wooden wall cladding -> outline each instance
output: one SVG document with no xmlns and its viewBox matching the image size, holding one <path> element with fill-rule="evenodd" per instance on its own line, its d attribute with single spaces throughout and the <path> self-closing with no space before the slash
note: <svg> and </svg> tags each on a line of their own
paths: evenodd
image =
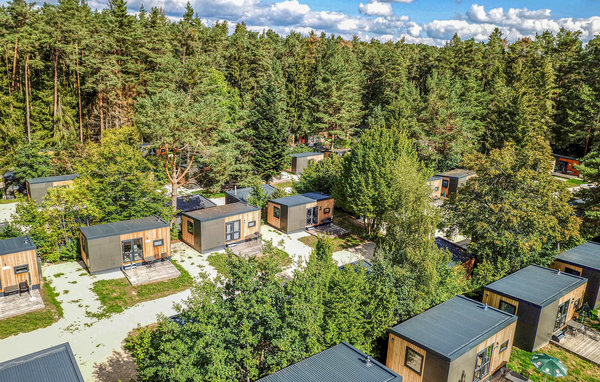
<svg viewBox="0 0 600 382">
<path fill-rule="evenodd" d="M 422 382 L 422 377 L 423 371 L 420 375 L 411 369 L 405 366 L 406 348 L 408 347 L 423 356 L 422 371 L 425 369 L 426 365 L 426 351 L 407 341 L 395 335 L 390 333 L 388 343 L 386 366 L 397 373 L 403 376 L 403 382 Z"/>
<path fill-rule="evenodd" d="M 267 220 L 268 224 L 278 229 L 280 229 L 281 228 L 281 206 L 277 204 L 269 202 L 268 201 L 267 214 Z M 280 210 L 280 217 L 276 218 L 273 214 L 274 208 L 279 206 Z"/>
<path fill-rule="evenodd" d="M 16 286 L 21 282 L 26 281 L 30 285 L 35 285 L 40 284 L 41 278 L 38 267 L 36 251 L 34 249 L 29 251 L 17 252 L 0 256 L 0 280 L 2 285 L 1 290 L 9 286 Z M 28 265 L 29 269 L 27 273 L 15 274 L 14 266 Z"/>
<path fill-rule="evenodd" d="M 143 241 L 143 250 L 144 260 L 151 256 L 156 258 L 161 257 L 171 257 L 170 238 L 170 230 L 168 226 L 160 228 L 144 231 L 120 235 L 120 241 L 142 237 Z M 153 242 L 160 239 L 163 239 L 163 245 L 159 247 L 154 247 Z"/>
</svg>

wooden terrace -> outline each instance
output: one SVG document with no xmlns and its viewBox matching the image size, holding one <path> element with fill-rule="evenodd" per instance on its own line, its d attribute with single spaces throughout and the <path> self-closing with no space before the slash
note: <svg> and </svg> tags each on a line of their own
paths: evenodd
<svg viewBox="0 0 600 382">
<path fill-rule="evenodd" d="M 14 295 L 0 297 L 0 320 L 16 316 L 35 311 L 44 309 L 45 305 L 38 289 L 29 291 L 31 293 L 13 294 Z"/>
<path fill-rule="evenodd" d="M 132 286 L 136 286 L 146 284 L 172 279 L 180 276 L 180 271 L 169 261 L 163 261 L 144 265 L 140 265 L 122 270 Z"/>
<path fill-rule="evenodd" d="M 600 333 L 583 325 L 574 327 L 569 324 L 569 329 L 565 331 L 565 338 L 559 342 L 552 341 L 552 343 L 588 361 L 600 366 Z"/>
</svg>

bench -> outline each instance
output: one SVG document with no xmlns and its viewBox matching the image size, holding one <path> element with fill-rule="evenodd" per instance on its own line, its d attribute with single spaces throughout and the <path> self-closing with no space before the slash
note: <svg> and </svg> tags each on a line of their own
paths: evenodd
<svg viewBox="0 0 600 382">
<path fill-rule="evenodd" d="M 4 295 L 7 296 L 13 294 L 18 294 L 19 292 L 19 287 L 18 285 L 14 285 L 12 286 L 8 286 L 4 288 Z"/>
</svg>

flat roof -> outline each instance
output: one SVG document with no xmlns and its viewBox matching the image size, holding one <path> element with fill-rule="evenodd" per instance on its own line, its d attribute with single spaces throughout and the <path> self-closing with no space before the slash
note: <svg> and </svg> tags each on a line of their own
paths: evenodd
<svg viewBox="0 0 600 382">
<path fill-rule="evenodd" d="M 600 271 L 600 243 L 592 242 L 588 242 L 558 254 L 557 258 L 555 259 L 563 262 L 588 268 L 598 271 Z"/>
<path fill-rule="evenodd" d="M 125 234 L 130 233 L 145 231 L 153 229 L 168 227 L 171 225 L 158 217 L 145 217 L 143 218 L 135 219 L 89 226 L 80 227 L 80 230 L 88 240 Z"/>
<path fill-rule="evenodd" d="M 5 255 L 13 253 L 22 252 L 37 249 L 32 239 L 29 235 L 21 236 L 22 237 L 11 238 L 0 240 L 0 255 Z"/>
<path fill-rule="evenodd" d="M 446 177 L 461 178 L 473 175 L 475 174 L 475 172 L 470 170 L 464 169 L 454 169 L 452 170 L 441 173 L 435 175 L 437 176 L 444 177 Z"/>
<path fill-rule="evenodd" d="M 304 153 L 300 153 L 290 154 L 291 157 L 301 158 L 305 157 L 318 156 L 323 156 L 324 154 L 320 152 L 302 152 Z"/>
<path fill-rule="evenodd" d="M 440 237 L 435 237 L 435 242 L 437 247 L 442 250 L 447 249 L 452 256 L 452 260 L 451 265 L 459 265 L 464 263 L 472 259 L 473 255 L 469 255 L 465 248 L 444 238 Z"/>
<path fill-rule="evenodd" d="M 234 203 L 216 206 L 211 208 L 192 211 L 181 214 L 202 222 L 213 220 L 236 215 L 259 210 L 261 209 L 259 208 L 245 203 L 239 202 Z"/>
<path fill-rule="evenodd" d="M 499 310 L 463 296 L 458 295 L 418 315 L 395 326 L 391 329 L 392 333 L 426 350 L 451 361 L 456 359 L 496 333 L 507 327 L 517 320 L 516 316 Z"/>
<path fill-rule="evenodd" d="M 402 382 L 402 377 L 382 364 L 346 342 L 343 342 L 258 380 L 262 382 L 337 382 L 341 381 L 354 382 Z"/>
<path fill-rule="evenodd" d="M 486 286 L 485 289 L 501 295 L 529 303 L 543 308 L 544 307 L 557 300 L 569 292 L 586 283 L 587 280 L 581 277 L 569 274 L 552 269 L 535 265 L 531 265 Z"/>
<path fill-rule="evenodd" d="M 316 201 L 331 199 L 332 196 L 317 192 L 309 192 L 304 194 L 294 195 L 288 196 L 276 199 L 270 200 L 270 202 L 289 207 L 292 207 L 305 204 L 313 203 Z"/>
<path fill-rule="evenodd" d="M 21 382 L 84 382 L 84 380 L 68 343 L 65 343 L 60 345 L 37 352 L 5 362 L 0 364 L 0 381 Z"/>
<path fill-rule="evenodd" d="M 30 178 L 26 180 L 29 184 L 37 184 L 48 183 L 64 181 L 73 180 L 80 176 L 78 175 L 80 174 L 70 174 L 66 175 L 63 175 L 46 177 L 34 178 Z"/>
<path fill-rule="evenodd" d="M 431 181 L 440 180 L 442 179 L 442 177 L 437 175 L 435 175 L 429 178 L 428 179 L 427 181 Z"/>
<path fill-rule="evenodd" d="M 254 187 L 247 187 L 233 190 L 226 191 L 225 193 L 246 203 Z M 278 189 L 268 184 L 263 184 L 261 186 L 267 197 L 271 197 L 275 191 Z"/>
<path fill-rule="evenodd" d="M 579 159 L 574 157 L 568 156 L 557 154 L 551 154 L 556 158 L 561 158 L 570 160 L 574 160 L 579 161 Z"/>
<path fill-rule="evenodd" d="M 190 195 L 180 196 L 177 199 L 177 210 L 180 210 L 182 212 L 187 212 L 200 209 L 208 208 L 216 206 L 216 204 L 200 194 L 194 194 Z"/>
</svg>

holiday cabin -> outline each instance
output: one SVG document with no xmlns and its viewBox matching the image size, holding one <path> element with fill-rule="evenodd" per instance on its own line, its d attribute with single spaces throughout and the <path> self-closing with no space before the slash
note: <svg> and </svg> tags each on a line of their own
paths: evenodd
<svg viewBox="0 0 600 382">
<path fill-rule="evenodd" d="M 31 178 L 26 180 L 26 185 L 27 193 L 29 198 L 37 203 L 41 203 L 50 188 L 56 187 L 67 186 L 71 185 L 74 181 L 80 175 L 76 174 L 71 174 L 67 175 L 56 176 L 36 178 Z"/>
<path fill-rule="evenodd" d="M 440 196 L 445 197 L 449 197 L 451 193 L 455 192 L 461 187 L 467 183 L 470 179 L 476 175 L 475 172 L 469 170 L 463 169 L 454 169 L 452 170 L 438 174 L 435 176 L 442 178 L 440 192 Z"/>
<path fill-rule="evenodd" d="M 0 240 L 0 296 L 18 293 L 25 286 L 29 289 L 39 289 L 41 284 L 41 267 L 39 259 L 36 253 L 36 247 L 29 235 L 25 236 Z"/>
<path fill-rule="evenodd" d="M 553 154 L 554 158 L 554 172 L 556 173 L 574 176 L 578 176 L 580 175 L 579 171 L 575 167 L 576 165 L 580 165 L 580 161 L 577 158 L 555 154 Z"/>
<path fill-rule="evenodd" d="M 316 192 L 311 192 L 302 194 L 289 196 L 268 201 L 267 206 L 267 223 L 285 233 L 292 233 L 302 231 L 308 228 L 332 223 L 333 217 L 334 199 L 328 195 Z"/>
<path fill-rule="evenodd" d="M 305 152 L 303 153 L 291 154 L 292 161 L 291 168 L 291 172 L 297 175 L 301 175 L 305 168 L 311 163 L 315 163 L 320 161 L 324 159 L 324 154 L 319 152 Z"/>
</svg>

